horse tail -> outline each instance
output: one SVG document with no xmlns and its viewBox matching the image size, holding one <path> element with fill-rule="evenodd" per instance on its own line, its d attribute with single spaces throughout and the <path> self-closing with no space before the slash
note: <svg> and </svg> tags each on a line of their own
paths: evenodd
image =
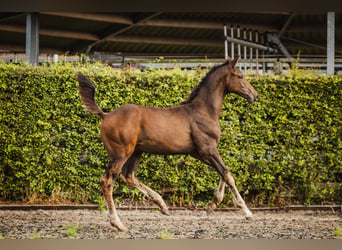
<svg viewBox="0 0 342 250">
<path fill-rule="evenodd" d="M 95 86 L 91 80 L 80 72 L 78 72 L 77 75 L 77 79 L 79 83 L 78 87 L 82 102 L 84 105 L 87 111 L 93 114 L 95 114 L 99 116 L 103 119 L 105 117 L 106 113 L 102 111 L 102 110 L 97 104 L 95 100 Z"/>
</svg>

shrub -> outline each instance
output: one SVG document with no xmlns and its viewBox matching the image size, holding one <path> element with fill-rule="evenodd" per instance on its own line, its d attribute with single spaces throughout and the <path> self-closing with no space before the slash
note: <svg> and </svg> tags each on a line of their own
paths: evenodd
<svg viewBox="0 0 342 250">
<path fill-rule="evenodd" d="M 98 103 L 106 112 L 127 103 L 134 103 L 147 106 L 168 107 L 176 105 L 184 100 L 205 74 L 206 70 L 183 71 L 179 69 L 167 70 L 117 70 L 97 64 L 57 64 L 35 67 L 24 65 L 0 64 L 0 200 L 13 200 L 93 202 L 100 201 L 99 180 L 109 160 L 99 137 L 100 118 L 86 113 L 78 95 L 75 73 L 81 71 L 95 82 L 97 87 L 96 98 Z M 235 95 L 228 95 L 225 100 L 220 121 L 222 134 L 219 149 L 223 159 L 235 178 L 238 188 L 249 204 L 256 205 L 315 204 L 342 201 L 342 167 L 341 151 L 342 147 L 341 122 L 342 78 L 337 76 L 329 77 L 316 75 L 312 73 L 299 72 L 278 76 L 267 75 L 247 77 L 259 93 L 260 99 L 251 106 L 242 98 Z M 169 204 L 177 205 L 191 202 L 196 205 L 210 202 L 218 184 L 218 174 L 211 168 L 188 156 L 171 156 L 143 155 L 137 174 L 141 181 L 162 194 Z M 127 198 L 130 194 L 125 185 L 118 180 L 115 187 L 115 197 Z M 222 205 L 231 205 L 231 198 L 227 195 Z"/>
</svg>

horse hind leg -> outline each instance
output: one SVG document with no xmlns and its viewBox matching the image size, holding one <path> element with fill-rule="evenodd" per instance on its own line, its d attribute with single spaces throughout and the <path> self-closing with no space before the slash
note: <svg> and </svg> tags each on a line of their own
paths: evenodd
<svg viewBox="0 0 342 250">
<path fill-rule="evenodd" d="M 218 187 L 211 203 L 207 208 L 207 210 L 206 210 L 208 215 L 212 213 L 222 201 L 224 197 L 225 185 L 226 184 L 223 178 L 221 177 L 220 176 L 220 181 Z M 233 202 L 235 207 L 237 207 L 236 200 L 237 199 L 236 196 L 233 196 Z M 239 208 L 241 208 L 240 206 Z"/>
<path fill-rule="evenodd" d="M 220 176 L 220 181 L 218 187 L 211 203 L 207 208 L 207 210 L 206 210 L 208 215 L 212 213 L 215 209 L 222 201 L 224 196 L 225 186 L 225 182 L 223 178 L 221 177 Z"/>
<path fill-rule="evenodd" d="M 131 186 L 136 188 L 148 197 L 156 204 L 160 207 L 161 214 L 162 213 L 166 215 L 169 215 L 169 210 L 161 196 L 156 192 L 139 181 L 136 176 L 136 172 L 139 162 L 141 155 L 141 153 L 137 153 L 132 155 L 125 165 L 122 172 L 121 179 L 126 183 Z"/>
<path fill-rule="evenodd" d="M 117 229 L 122 232 L 127 231 L 127 229 L 122 223 L 117 213 L 113 199 L 113 188 L 115 181 L 117 177 L 120 173 L 125 161 L 126 160 L 117 160 L 119 161 L 111 162 L 110 164 L 103 175 L 101 179 L 101 183 L 102 191 L 104 198 L 109 214 L 110 224 Z"/>
</svg>

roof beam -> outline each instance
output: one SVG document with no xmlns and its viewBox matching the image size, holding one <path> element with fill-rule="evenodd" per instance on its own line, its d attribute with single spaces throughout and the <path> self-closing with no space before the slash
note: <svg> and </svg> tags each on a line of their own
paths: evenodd
<svg viewBox="0 0 342 250">
<path fill-rule="evenodd" d="M 214 40 L 205 40 L 193 39 L 175 38 L 171 38 L 149 37 L 132 36 L 124 35 L 119 35 L 107 39 L 108 42 L 120 42 L 135 43 L 156 44 L 171 45 L 192 46 L 218 47 L 223 47 L 223 42 L 222 41 Z"/>
<path fill-rule="evenodd" d="M 281 37 L 286 30 L 289 25 L 293 19 L 295 15 L 293 12 L 288 18 L 287 21 L 286 21 L 278 34 L 279 37 Z"/>
<path fill-rule="evenodd" d="M 302 24 L 294 24 L 287 28 L 285 32 L 284 30 L 284 33 L 294 33 L 294 32 L 298 33 L 303 32 L 307 33 L 308 31 L 313 32 L 320 32 L 325 33 L 327 28 L 326 25 L 326 23 L 318 23 L 316 24 L 312 24 L 308 25 Z M 337 24 L 336 29 L 338 30 L 342 30 L 342 26 L 341 24 Z"/>
<path fill-rule="evenodd" d="M 288 48 L 289 47 L 295 47 L 299 46 L 300 43 L 301 45 L 302 46 L 309 47 L 313 47 L 326 50 L 326 47 L 322 44 L 316 44 L 309 42 L 301 40 L 288 37 L 283 37 L 281 38 L 290 41 L 292 42 L 286 42 Z"/>
<path fill-rule="evenodd" d="M 22 16 L 26 16 L 26 13 L 17 12 L 19 13 L 14 12 L 12 13 L 7 13 L 3 16 L 2 17 L 0 20 L 0 22 L 8 21 L 9 20 Z"/>
<path fill-rule="evenodd" d="M 0 30 L 3 31 L 11 32 L 20 33 L 24 33 L 26 32 L 26 28 L 25 26 L 11 25 L 4 24 L 0 24 Z"/>
<path fill-rule="evenodd" d="M 184 28 L 205 29 L 216 29 L 221 30 L 224 24 L 223 22 L 206 21 L 194 20 L 185 20 L 163 19 L 153 19 L 151 20 L 147 20 L 139 23 L 138 25 L 141 26 L 146 26 L 167 27 Z M 231 24 L 235 24 L 241 27 L 254 30 L 256 29 L 260 31 L 278 32 L 279 30 L 280 29 L 272 25 L 259 25 L 251 23 L 241 22 L 235 22 Z M 228 21 L 224 23 L 232 23 Z"/>
<path fill-rule="evenodd" d="M 297 35 L 296 33 L 303 33 L 307 34 L 308 32 L 306 31 L 310 30 L 312 32 L 327 32 L 319 28 L 324 26 L 319 25 L 317 26 L 306 26 L 308 27 L 302 26 L 292 26 L 282 33 L 280 37 L 285 36 L 289 34 L 293 34 L 295 33 Z M 324 27 L 326 28 L 325 25 Z"/>
<path fill-rule="evenodd" d="M 234 21 L 234 24 L 228 20 L 224 22 L 228 24 L 238 25 L 243 28 L 261 31 L 278 32 L 281 36 L 285 32 L 301 32 L 309 30 L 318 31 L 326 31 L 326 25 L 319 23 L 315 26 L 309 25 L 298 25 L 292 26 L 288 29 L 293 19 L 296 14 L 293 13 L 288 16 L 288 18 L 284 24 L 281 28 L 275 26 L 271 24 L 255 24 L 248 22 L 240 22 Z M 221 22 L 210 21 L 196 20 L 182 20 L 170 19 L 152 18 L 154 19 L 145 20 L 136 24 L 139 26 L 172 27 L 179 28 L 211 29 L 222 29 L 223 23 Z M 43 12 L 40 14 L 52 15 L 92 21 L 96 21 L 112 23 L 116 23 L 130 25 L 134 24 L 134 20 L 131 18 L 115 14 L 99 14 L 89 13 L 67 12 Z M 288 12 L 284 12 L 283 15 L 288 14 Z"/>
<path fill-rule="evenodd" d="M 110 14 L 79 13 L 69 12 L 44 12 L 41 14 L 51 15 L 81 19 L 92 21 L 98 21 L 112 23 L 118 23 L 122 24 L 131 25 L 135 23 L 140 26 L 145 26 L 168 27 L 185 28 L 208 29 L 222 29 L 223 23 L 221 22 L 206 21 L 198 20 L 186 20 L 164 19 L 147 19 L 142 21 L 136 22 L 131 18 L 123 16 Z M 236 23 L 236 24 L 247 29 L 255 29 L 272 32 L 277 32 L 280 30 L 278 28 L 272 25 L 257 25 L 249 23 L 241 23 Z M 226 23 L 231 23 L 227 21 Z"/>
<path fill-rule="evenodd" d="M 99 40 L 99 37 L 95 35 L 90 33 L 80 32 L 70 31 L 58 30 L 44 29 L 40 29 L 39 31 L 39 35 L 45 36 L 56 37 L 67 38 L 71 39 L 95 41 Z M 24 26 L 14 25 L 0 24 L 0 30 L 3 31 L 20 33 L 24 33 L 26 32 L 26 28 Z"/>
<path fill-rule="evenodd" d="M 105 34 L 102 38 L 95 42 L 94 42 L 87 46 L 86 53 L 87 54 L 89 54 L 93 47 L 94 46 L 109 39 L 122 33 L 136 26 L 140 23 L 147 20 L 151 19 L 161 14 L 163 12 L 157 12 L 141 18 L 134 21 L 133 22 L 133 23 L 126 27 L 118 30 L 114 27 L 113 31 L 111 32 L 105 32 L 108 34 Z"/>
<path fill-rule="evenodd" d="M 6 50 L 8 50 L 17 53 L 25 53 L 25 45 L 13 44 L 1 43 L 0 45 L 1 49 Z M 40 53 L 46 53 L 51 54 L 55 53 L 60 54 L 64 54 L 66 51 L 64 49 L 52 48 L 44 47 L 40 47 L 39 50 Z"/>
<path fill-rule="evenodd" d="M 207 29 L 222 29 L 223 24 L 221 22 L 201 21 L 178 20 L 174 20 L 170 19 L 167 20 L 163 19 L 154 19 L 152 20 L 147 20 L 138 24 L 141 26 L 146 26 L 167 27 L 186 28 Z"/>
<path fill-rule="evenodd" d="M 191 46 L 214 47 L 223 48 L 223 40 L 210 40 L 192 39 L 176 38 L 172 38 L 164 37 L 166 38 L 156 37 L 146 37 L 136 36 L 120 35 L 107 39 L 108 42 L 119 42 L 136 43 L 155 44 L 170 45 Z M 231 42 L 237 43 L 251 47 L 260 49 L 265 50 L 274 51 L 273 49 L 265 46 L 246 41 L 239 39 L 234 38 L 227 36 L 227 40 Z"/>
<path fill-rule="evenodd" d="M 42 14 L 58 16 L 79 19 L 87 20 L 91 21 L 95 21 L 113 23 L 117 23 L 130 25 L 133 24 L 133 20 L 131 18 L 122 16 L 121 15 L 105 14 L 101 14 L 72 12 L 42 12 Z"/>
<path fill-rule="evenodd" d="M 40 34 L 40 35 L 45 36 L 57 37 L 73 39 L 81 40 L 96 41 L 100 38 L 94 34 L 82 32 L 69 31 L 55 30 L 41 29 Z"/>
</svg>

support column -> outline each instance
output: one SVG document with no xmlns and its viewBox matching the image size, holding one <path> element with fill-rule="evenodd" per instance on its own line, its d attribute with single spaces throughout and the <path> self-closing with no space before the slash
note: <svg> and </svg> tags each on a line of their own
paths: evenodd
<svg viewBox="0 0 342 250">
<path fill-rule="evenodd" d="M 244 73 L 248 72 L 247 71 L 247 48 L 245 44 L 243 48 L 244 50 L 244 56 L 243 58 L 245 59 L 244 66 Z M 243 38 L 246 42 L 247 38 L 247 32 L 245 28 L 243 31 Z"/>
<path fill-rule="evenodd" d="M 227 33 L 227 27 L 225 23 L 224 28 L 224 40 L 225 56 L 225 60 L 229 59 L 228 58 L 228 48 Z"/>
<path fill-rule="evenodd" d="M 334 67 L 335 55 L 335 12 L 328 12 L 327 15 L 327 74 L 329 75 L 333 75 L 335 66 Z"/>
<path fill-rule="evenodd" d="M 26 57 L 29 64 L 34 65 L 38 65 L 39 45 L 39 13 L 27 13 L 26 24 Z"/>
<path fill-rule="evenodd" d="M 234 59 L 235 58 L 234 49 L 234 42 L 231 42 L 231 58 Z M 233 25 L 231 25 L 230 30 L 231 34 L 231 38 L 234 38 L 234 29 Z"/>
</svg>

